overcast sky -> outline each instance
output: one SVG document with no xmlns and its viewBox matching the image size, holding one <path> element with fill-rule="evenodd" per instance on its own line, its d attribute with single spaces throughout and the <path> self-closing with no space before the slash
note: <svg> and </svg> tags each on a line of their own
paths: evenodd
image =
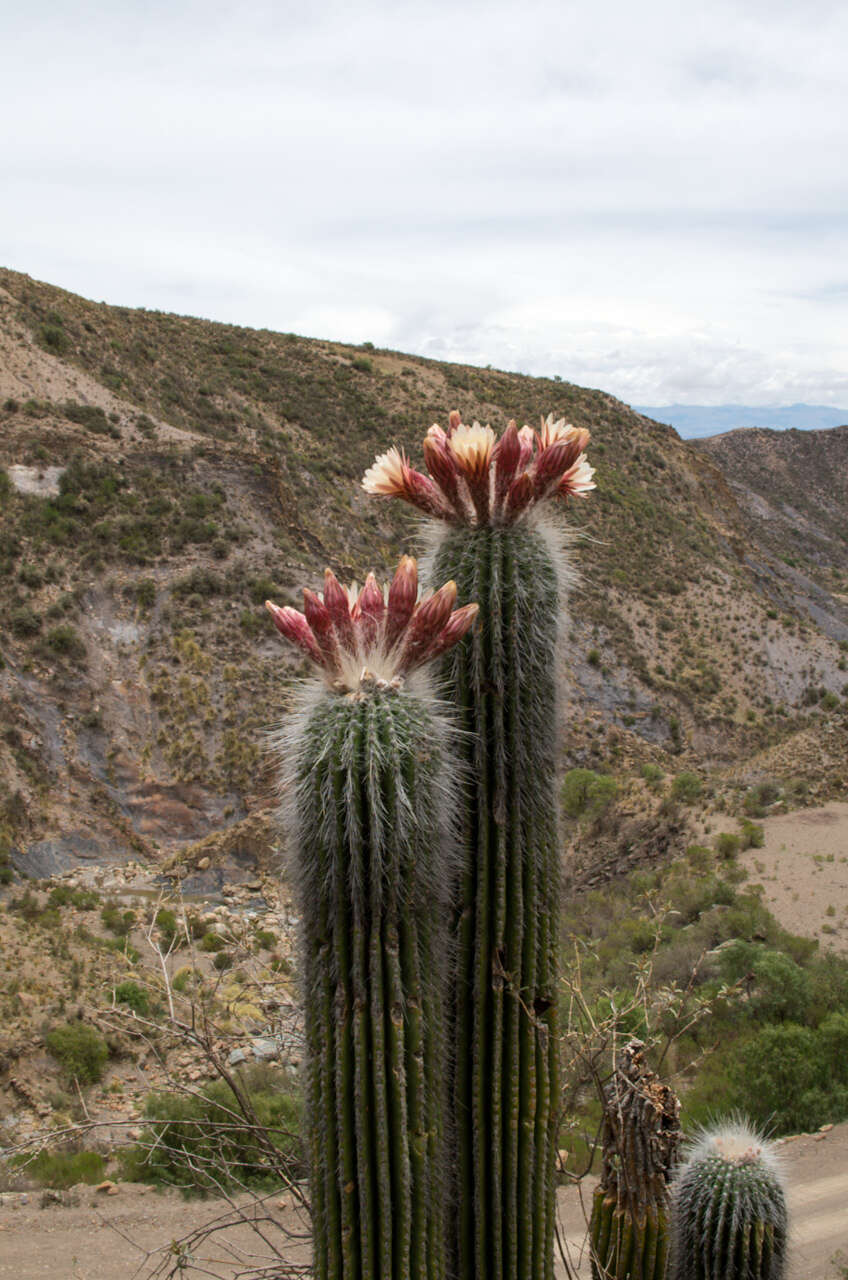
<svg viewBox="0 0 848 1280">
<path fill-rule="evenodd" d="M 364 340 L 442 358 L 561 376 L 638 403 L 848 404 L 848 6 L 828 0 L 751 0 L 694 6 L 660 0 L 569 0 L 468 3 L 299 3 L 41 0 L 4 8 L 0 112 L 0 263 L 93 298 L 356 342 Z"/>
</svg>

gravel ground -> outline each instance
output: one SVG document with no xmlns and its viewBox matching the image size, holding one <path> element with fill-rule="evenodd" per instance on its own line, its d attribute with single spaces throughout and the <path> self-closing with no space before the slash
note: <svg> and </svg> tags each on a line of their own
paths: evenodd
<svg viewBox="0 0 848 1280">
<path fill-rule="evenodd" d="M 176 1194 L 159 1194 L 141 1185 L 120 1184 L 113 1195 L 82 1186 L 71 1194 L 72 1204 L 45 1203 L 43 1192 L 8 1193 L 0 1197 L 0 1276 L 24 1280 L 128 1280 L 150 1276 L 171 1242 L 229 1212 L 227 1202 L 215 1200 L 185 1202 Z M 786 1140 L 783 1149 L 789 1186 L 792 1240 L 787 1280 L 836 1280 L 840 1275 L 835 1258 L 841 1249 L 848 1263 L 848 1123 L 824 1133 Z M 180 1274 L 186 1277 L 214 1276 L 224 1280 L 236 1280 L 248 1263 L 268 1253 L 256 1233 L 243 1225 L 227 1234 L 229 1244 L 240 1256 L 229 1256 L 220 1235 L 198 1250 Z M 562 1191 L 560 1199 L 573 1272 L 581 1280 L 589 1280 L 588 1259 L 581 1255 L 583 1215 L 576 1190 Z M 278 1223 L 297 1233 L 304 1228 L 287 1202 L 282 1209 L 274 1197 L 267 1203 Z M 308 1261 L 308 1243 L 302 1240 L 288 1250 L 291 1261 Z M 560 1265 L 556 1276 L 566 1278 L 566 1269 Z M 588 1203 L 592 1189 L 586 1188 L 583 1199 Z"/>
</svg>

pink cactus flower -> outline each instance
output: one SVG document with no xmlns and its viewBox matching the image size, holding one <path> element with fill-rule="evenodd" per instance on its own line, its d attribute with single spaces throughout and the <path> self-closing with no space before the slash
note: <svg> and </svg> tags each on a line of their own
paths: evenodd
<svg viewBox="0 0 848 1280">
<path fill-rule="evenodd" d="M 326 570 L 323 596 L 304 588 L 304 612 L 265 602 L 279 632 L 319 667 L 329 684 L 338 691 L 355 692 L 368 683 L 397 688 L 407 674 L 446 651 L 466 634 L 476 618 L 478 606 L 472 603 L 456 610 L 457 585 L 451 580 L 431 595 L 419 599 L 417 565 L 414 559 L 404 555 L 388 587 L 381 588 L 373 574 L 369 574 L 362 589 L 342 587 L 330 569 Z"/>
<path fill-rule="evenodd" d="M 363 478 L 363 488 L 373 495 L 402 498 L 427 514 L 454 523 L 476 525 L 512 523 L 546 498 L 583 496 L 595 487 L 593 470 L 584 453 L 590 438 L 589 431 L 548 415 L 538 432 L 526 425 L 519 430 L 511 419 L 499 440 L 489 425 L 463 423 L 456 409 L 450 413 L 447 432 L 435 423 L 429 430 L 422 446 L 429 476 L 415 470 L 403 453 L 395 447 L 378 456 Z"/>
</svg>

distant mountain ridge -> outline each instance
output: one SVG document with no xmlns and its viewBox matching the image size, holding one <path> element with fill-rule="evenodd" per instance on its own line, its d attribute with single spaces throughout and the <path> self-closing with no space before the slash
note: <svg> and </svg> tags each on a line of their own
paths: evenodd
<svg viewBox="0 0 848 1280">
<path fill-rule="evenodd" d="M 671 425 L 683 439 L 703 438 L 739 429 L 760 428 L 776 430 L 821 430 L 848 424 L 848 409 L 800 403 L 777 407 L 730 404 L 711 406 L 674 404 L 662 406 L 632 406 L 636 411 L 654 420 Z"/>
</svg>

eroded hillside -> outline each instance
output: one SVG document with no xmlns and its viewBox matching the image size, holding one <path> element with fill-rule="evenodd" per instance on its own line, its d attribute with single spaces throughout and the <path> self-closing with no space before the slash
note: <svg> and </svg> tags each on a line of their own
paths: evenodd
<svg viewBox="0 0 848 1280">
<path fill-rule="evenodd" d="M 358 479 L 376 452 L 394 441 L 418 458 L 425 429 L 457 405 L 466 419 L 536 421 L 548 409 L 590 429 L 599 491 L 562 514 L 579 535 L 575 550 L 583 580 L 573 596 L 564 672 L 563 769 L 578 763 L 632 775 L 647 761 L 673 771 L 695 766 L 713 777 L 716 788 L 746 785 L 776 761 L 826 793 L 841 786 L 848 627 L 844 569 L 832 536 L 801 520 L 792 559 L 750 519 L 748 500 L 709 455 L 603 393 L 560 382 L 90 302 L 16 273 L 0 270 L 0 503 L 0 586 L 7 623 L 0 645 L 2 835 L 16 865 L 41 876 L 86 859 L 171 858 L 200 840 L 234 847 L 247 822 L 259 857 L 270 850 L 271 781 L 262 736 L 286 708 L 293 668 L 263 613 L 265 597 L 296 604 L 300 585 L 317 586 L 325 563 L 348 580 L 418 548 L 418 530 L 403 510 L 375 504 L 361 492 Z"/>
</svg>

